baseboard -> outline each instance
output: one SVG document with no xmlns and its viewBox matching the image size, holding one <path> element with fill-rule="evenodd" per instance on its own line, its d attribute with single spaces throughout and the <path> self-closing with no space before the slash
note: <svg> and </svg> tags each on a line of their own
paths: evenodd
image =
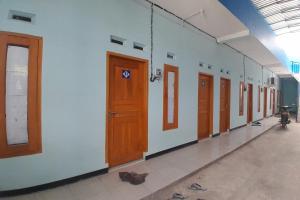
<svg viewBox="0 0 300 200">
<path fill-rule="evenodd" d="M 259 119 L 253 122 L 258 122 L 263 120 L 265 118 L 260 118 L 262 119 Z"/>
<path fill-rule="evenodd" d="M 246 124 L 243 125 L 230 129 L 230 131 L 233 131 L 237 129 L 242 128 L 248 125 Z"/>
<path fill-rule="evenodd" d="M 160 156 L 164 154 L 170 153 L 170 152 L 178 150 L 194 144 L 198 143 L 198 140 L 196 140 L 194 141 L 180 145 L 172 148 L 161 151 L 147 156 L 144 158 L 147 160 Z"/>
<path fill-rule="evenodd" d="M 49 183 L 31 187 L 21 189 L 5 191 L 0 191 L 0 197 L 5 197 L 14 196 L 32 193 L 49 189 L 61 186 L 79 181 L 83 179 L 85 179 L 99 175 L 102 175 L 108 173 L 108 168 L 104 168 L 104 169 L 99 170 L 81 175 L 65 179 Z"/>
<path fill-rule="evenodd" d="M 217 137 L 221 135 L 221 133 L 217 133 L 212 135 L 213 138 Z"/>
</svg>

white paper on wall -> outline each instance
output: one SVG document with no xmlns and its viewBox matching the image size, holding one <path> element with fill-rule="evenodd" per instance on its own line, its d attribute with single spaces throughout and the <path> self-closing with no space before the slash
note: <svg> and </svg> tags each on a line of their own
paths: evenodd
<svg viewBox="0 0 300 200">
<path fill-rule="evenodd" d="M 174 123 L 174 109 L 175 91 L 175 73 L 173 72 L 168 72 L 168 123 Z"/>
<path fill-rule="evenodd" d="M 28 143 L 27 118 L 27 104 L 28 82 L 28 57 L 29 53 L 28 48 L 21 47 L 15 46 L 9 46 L 7 52 L 6 75 L 6 121 L 7 141 L 9 145 L 13 145 L 22 144 Z"/>
</svg>

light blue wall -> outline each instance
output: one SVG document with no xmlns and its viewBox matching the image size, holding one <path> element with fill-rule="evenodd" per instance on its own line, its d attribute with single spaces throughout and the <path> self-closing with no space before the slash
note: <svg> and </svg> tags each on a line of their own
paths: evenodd
<svg viewBox="0 0 300 200">
<path fill-rule="evenodd" d="M 79 0 L 0 0 L 0 30 L 43 36 L 44 42 L 43 57 L 42 92 L 42 123 L 43 153 L 38 155 L 20 157 L 0 160 L 0 181 L 0 190 L 10 190 L 38 185 L 106 168 L 105 157 L 106 70 L 106 52 L 111 51 L 146 59 L 150 59 L 150 10 L 149 5 L 140 4 L 132 0 L 92 0 L 88 2 Z M 165 132 L 162 131 L 162 116 L 163 82 L 149 83 L 149 150 L 146 155 L 150 154 L 192 141 L 197 139 L 197 131 L 198 75 L 200 71 L 214 75 L 214 133 L 219 133 L 219 94 L 220 76 L 227 77 L 232 80 L 231 97 L 231 129 L 246 123 L 246 111 L 243 117 L 238 117 L 238 92 L 239 83 L 243 74 L 243 56 L 226 46 L 217 44 L 215 40 L 186 25 L 174 18 L 155 9 L 154 22 L 154 67 L 162 68 L 165 63 L 178 66 L 180 70 L 179 105 L 179 129 Z M 18 10 L 26 12 L 35 13 L 37 18 L 35 24 L 30 24 L 8 20 L 8 10 Z M 246 76 L 253 76 L 256 85 L 256 75 L 261 73 L 261 68 L 251 60 L 246 59 Z M 109 42 L 110 35 L 116 35 L 127 39 L 125 46 L 114 45 Z M 131 44 L 135 41 L 146 45 L 146 50 L 142 52 L 133 49 Z M 168 51 L 176 53 L 176 59 L 172 60 L 165 58 Z M 225 71 L 230 70 L 230 76 L 220 72 L 221 67 Z M 255 109 L 254 113 L 255 119 L 261 118 L 262 114 L 258 114 Z M 206 65 L 202 69 L 198 65 L 200 61 Z M 267 71 L 263 74 L 265 79 L 271 74 Z M 257 98 L 254 86 L 254 103 Z M 211 64 L 213 68 L 209 70 L 206 64 Z"/>
</svg>

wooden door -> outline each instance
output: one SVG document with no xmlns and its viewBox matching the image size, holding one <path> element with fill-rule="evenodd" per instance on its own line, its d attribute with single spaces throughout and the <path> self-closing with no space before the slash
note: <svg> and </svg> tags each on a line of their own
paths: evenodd
<svg viewBox="0 0 300 200">
<path fill-rule="evenodd" d="M 267 116 L 267 87 L 265 87 L 264 90 L 264 115 L 263 115 L 265 119 Z"/>
<path fill-rule="evenodd" d="M 281 93 L 278 89 L 277 91 L 277 105 L 280 106 L 281 106 Z"/>
<path fill-rule="evenodd" d="M 107 146 L 107 157 L 110 168 L 111 167 L 123 164 L 135 160 L 141 159 L 147 148 L 147 78 L 147 62 L 110 53 L 108 55 L 108 92 L 107 125 Z"/>
<path fill-rule="evenodd" d="M 213 77 L 208 75 L 200 74 L 199 73 L 198 94 L 198 139 L 203 139 L 209 137 L 210 134 L 212 134 L 213 124 Z"/>
<path fill-rule="evenodd" d="M 248 84 L 248 104 L 247 109 L 248 107 L 247 112 L 247 123 L 251 123 L 253 120 L 253 86 L 252 84 Z"/>
<path fill-rule="evenodd" d="M 273 89 L 273 95 L 272 93 L 273 97 L 272 95 L 273 101 L 272 99 L 273 103 L 272 106 L 273 104 L 272 111 L 273 116 L 275 114 L 276 104 L 275 105 L 276 101 L 275 99 L 276 95 L 276 91 L 277 90 Z"/>
<path fill-rule="evenodd" d="M 222 133 L 228 131 L 229 128 L 230 130 L 230 80 L 223 78 L 221 78 L 220 85 L 220 123 L 220 133 Z"/>
</svg>

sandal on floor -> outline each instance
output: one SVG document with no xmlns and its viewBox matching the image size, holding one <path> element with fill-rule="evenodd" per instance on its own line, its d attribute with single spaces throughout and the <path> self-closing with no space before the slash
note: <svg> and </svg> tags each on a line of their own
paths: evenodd
<svg viewBox="0 0 300 200">
<path fill-rule="evenodd" d="M 202 186 L 197 183 L 193 183 L 190 187 L 187 188 L 194 191 L 206 191 L 208 190 L 202 187 Z"/>
<path fill-rule="evenodd" d="M 174 193 L 171 199 L 169 200 L 183 200 L 189 198 L 187 197 L 186 197 L 179 193 Z"/>
</svg>

